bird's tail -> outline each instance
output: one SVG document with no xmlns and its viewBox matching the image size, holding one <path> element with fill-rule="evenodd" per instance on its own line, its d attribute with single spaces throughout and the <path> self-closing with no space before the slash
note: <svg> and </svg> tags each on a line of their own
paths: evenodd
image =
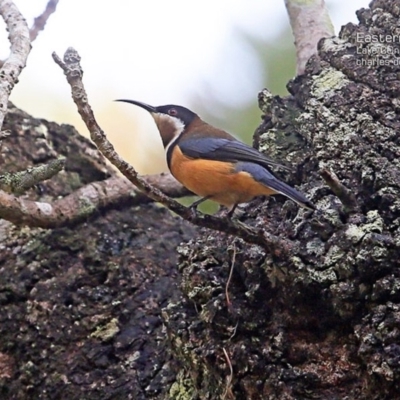
<svg viewBox="0 0 400 400">
<path fill-rule="evenodd" d="M 238 163 L 236 170 L 246 172 L 252 175 L 254 179 L 266 187 L 266 194 L 271 194 L 271 189 L 277 193 L 281 194 L 287 197 L 297 203 L 301 206 L 311 210 L 315 210 L 316 208 L 303 194 L 277 178 L 269 171 L 263 167 L 257 164 L 251 163 Z"/>
<path fill-rule="evenodd" d="M 301 206 L 311 210 L 315 210 L 316 208 L 311 201 L 306 198 L 305 195 L 283 182 L 275 178 L 273 183 L 269 182 L 268 185 L 271 188 L 275 190 L 279 193 L 287 197 L 295 202 Z"/>
</svg>

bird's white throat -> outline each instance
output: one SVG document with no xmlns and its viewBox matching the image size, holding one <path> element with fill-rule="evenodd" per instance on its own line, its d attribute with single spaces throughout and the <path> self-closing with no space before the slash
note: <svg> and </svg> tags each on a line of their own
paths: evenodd
<svg viewBox="0 0 400 400">
<path fill-rule="evenodd" d="M 185 128 L 184 123 L 179 118 L 173 117 L 167 114 L 157 114 L 154 119 L 159 130 L 161 134 L 165 141 L 164 143 L 166 151 L 175 143 L 183 132 Z"/>
</svg>

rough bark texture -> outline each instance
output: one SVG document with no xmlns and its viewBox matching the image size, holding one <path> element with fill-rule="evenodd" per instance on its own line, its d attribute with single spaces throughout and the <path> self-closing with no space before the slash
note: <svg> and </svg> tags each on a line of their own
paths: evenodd
<svg viewBox="0 0 400 400">
<path fill-rule="evenodd" d="M 193 235 L 194 229 L 159 206 L 148 204 L 141 207 L 125 208 L 121 211 L 110 209 L 72 228 L 49 230 L 16 227 L 5 221 L 0 221 L 0 399 L 165 399 L 163 394 L 172 382 L 175 374 L 159 312 L 169 300 L 178 298 L 176 245 Z M 26 194 L 29 198 L 46 201 L 65 195 L 89 182 L 106 179 L 114 173 L 90 142 L 82 137 L 70 126 L 63 126 L 36 119 L 11 106 L 7 115 L 5 129 L 11 130 L 11 135 L 3 142 L 1 154 L 2 171 L 14 172 L 53 159 L 61 155 L 67 157 L 66 170 Z"/>
<path fill-rule="evenodd" d="M 400 1 L 379 0 L 372 3 L 371 8 L 357 13 L 361 24 L 344 26 L 339 38 L 323 40 L 319 46 L 319 56 L 309 61 L 305 74 L 289 83 L 290 96 L 284 99 L 271 96 L 266 90 L 260 94 L 260 103 L 265 116 L 255 138 L 256 143 L 271 155 L 284 156 L 299 166 L 296 181 L 321 210 L 310 217 L 289 202 L 271 201 L 247 208 L 248 223 L 264 226 L 273 233 L 290 239 L 298 245 L 289 265 L 278 256 L 264 253 L 258 248 L 236 243 L 235 269 L 229 289 L 232 305 L 227 304 L 225 287 L 233 258 L 233 244 L 222 235 L 208 235 L 180 247 L 184 300 L 169 306 L 164 315 L 174 352 L 182 361 L 181 381 L 174 385 L 175 398 L 226 399 L 400 399 L 400 276 L 399 272 L 400 222 L 400 161 L 399 119 L 400 69 L 393 54 L 383 52 L 390 47 L 399 53 Z M 350 214 L 345 213 L 340 202 L 323 182 L 317 171 L 322 167 L 332 169 L 346 187 L 354 191 L 360 209 Z M 356 39 L 358 33 L 397 36 L 396 42 L 368 43 Z M 389 60 L 388 66 L 363 65 L 361 60 Z M 374 48 L 374 57 L 359 53 Z M 190 393 L 179 398 L 176 393 Z"/>
<path fill-rule="evenodd" d="M 400 391 L 400 212 L 399 189 L 400 67 L 392 62 L 385 66 L 359 64 L 373 57 L 360 53 L 360 49 L 380 49 L 379 58 L 394 59 L 381 51 L 388 43 L 359 43 L 357 33 L 399 35 L 400 0 L 376 0 L 369 9 L 358 12 L 360 24 L 344 26 L 339 38 L 321 41 L 318 58 L 310 60 L 305 74 L 289 83 L 290 96 L 283 99 L 263 91 L 259 98 L 264 117 L 254 142 L 269 154 L 299 166 L 296 174 L 285 178 L 300 187 L 320 209 L 312 214 L 283 199 L 258 200 L 246 207 L 245 222 L 293 241 L 289 264 L 285 254 L 271 254 L 220 233 L 194 229 L 155 205 L 108 210 L 75 227 L 50 231 L 13 227 L 3 221 L 0 226 L 0 321 L 0 397 L 8 399 L 244 399 L 398 399 Z M 112 174 L 94 148 L 71 129 L 31 118 L 12 108 L 6 120 L 14 135 L 2 145 L 3 168 L 11 172 L 64 154 L 68 168 L 28 196 L 47 199 L 68 193 L 87 182 L 104 179 Z M 353 191 L 360 207 L 348 214 L 318 174 L 321 167 L 332 169 L 346 187 Z M 234 268 L 230 285 L 226 288 L 232 264 Z M 400 52 L 399 40 L 389 45 Z"/>
</svg>

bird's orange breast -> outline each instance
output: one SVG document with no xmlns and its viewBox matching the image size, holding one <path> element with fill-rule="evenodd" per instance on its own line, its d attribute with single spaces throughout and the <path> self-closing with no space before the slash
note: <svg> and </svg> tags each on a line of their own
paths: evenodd
<svg viewBox="0 0 400 400">
<path fill-rule="evenodd" d="M 276 192 L 258 182 L 248 173 L 243 171 L 239 172 L 235 172 L 235 164 L 227 162 L 201 159 L 192 159 L 185 156 L 180 149 L 179 144 L 174 147 L 172 152 L 170 164 L 170 169 L 173 176 L 189 190 L 202 197 L 209 197 L 219 203 L 228 207 L 237 204 L 247 202 L 257 196 L 275 194 Z"/>
</svg>

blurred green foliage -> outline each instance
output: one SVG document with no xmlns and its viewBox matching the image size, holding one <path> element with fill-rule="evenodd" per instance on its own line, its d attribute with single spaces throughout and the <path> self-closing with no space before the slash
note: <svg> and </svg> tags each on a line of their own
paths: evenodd
<svg viewBox="0 0 400 400">
<path fill-rule="evenodd" d="M 292 34 L 288 27 L 280 36 L 273 40 L 262 40 L 244 33 L 240 34 L 250 51 L 255 53 L 257 62 L 262 66 L 253 70 L 262 72 L 261 80 L 257 77 L 263 83 L 254 94 L 254 97 L 252 101 L 239 108 L 232 107 L 228 102 L 224 103 L 211 94 L 213 86 L 219 83 L 208 83 L 209 90 L 206 97 L 197 97 L 193 99 L 189 107 L 196 111 L 206 121 L 211 124 L 226 130 L 233 134 L 245 142 L 251 145 L 253 135 L 261 120 L 261 112 L 258 106 L 257 96 L 259 91 L 266 87 L 274 94 L 283 96 L 287 94 L 286 84 L 295 74 L 295 51 Z M 213 201 L 207 201 L 198 208 L 203 212 L 208 213 L 213 213 L 219 208 Z M 182 199 L 183 204 L 189 205 L 196 199 L 192 197 Z M 250 76 L 254 76 L 254 71 L 246 71 Z M 237 60 L 237 68 L 240 68 L 240 60 Z M 231 85 L 235 85 L 234 78 Z"/>
<path fill-rule="evenodd" d="M 265 87 L 269 89 L 273 94 L 280 95 L 287 95 L 286 84 L 295 74 L 296 63 L 295 56 L 295 50 L 293 42 L 293 37 L 289 27 L 274 39 L 264 40 L 243 32 L 239 33 L 241 38 L 247 47 L 253 54 L 250 56 L 254 57 L 260 66 L 255 65 L 254 70 L 248 71 L 244 71 L 246 75 L 252 76 L 256 73 L 261 73 L 262 77 L 256 76 L 253 78 L 257 81 L 261 81 L 262 85 L 255 93 L 252 101 L 239 108 L 232 106 L 227 102 L 223 102 L 215 97 L 212 90 L 214 85 L 218 85 L 218 82 L 208 82 L 207 85 L 209 87 L 206 96 L 199 96 L 194 98 L 189 106 L 202 116 L 202 118 L 206 121 L 232 133 L 247 143 L 251 143 L 253 134 L 260 122 L 261 116 L 261 112 L 258 107 L 257 94 Z M 236 64 L 238 71 L 241 66 L 240 60 L 237 60 Z M 223 65 L 220 66 L 221 72 L 223 74 Z M 235 85 L 235 80 L 233 76 L 232 85 Z M 236 96 L 240 96 L 239 92 Z"/>
</svg>

